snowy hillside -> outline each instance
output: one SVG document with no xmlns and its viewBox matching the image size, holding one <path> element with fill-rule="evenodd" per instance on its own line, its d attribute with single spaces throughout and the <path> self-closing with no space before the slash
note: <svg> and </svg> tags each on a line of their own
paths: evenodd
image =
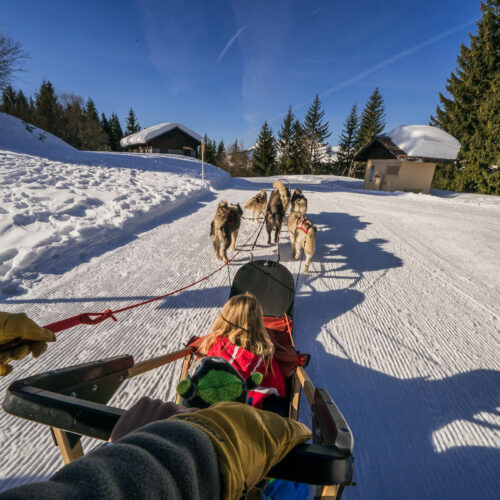
<svg viewBox="0 0 500 500">
<path fill-rule="evenodd" d="M 0 293 L 9 294 L 18 291 L 26 280 L 33 282 L 40 271 L 59 273 L 64 270 L 59 267 L 58 256 L 64 253 L 64 261 L 77 264 L 102 251 L 104 245 L 112 238 L 130 238 L 137 230 L 142 230 L 156 218 L 161 217 L 185 201 L 201 194 L 206 189 L 220 186 L 230 178 L 226 173 L 210 165 L 205 168 L 207 182 L 204 187 L 201 180 L 201 165 L 198 160 L 171 155 L 160 155 L 82 152 L 75 149 L 57 137 L 0 112 L 0 265 Z"/>
<path fill-rule="evenodd" d="M 300 262 L 292 260 L 286 226 L 280 238 L 281 261 L 297 279 L 294 315 L 294 335 L 297 348 L 312 355 L 307 371 L 315 384 L 328 390 L 349 422 L 355 438 L 355 488 L 345 489 L 344 499 L 497 499 L 500 488 L 499 346 L 500 310 L 500 197 L 433 191 L 433 195 L 362 191 L 362 181 L 324 176 L 290 176 L 290 188 L 301 187 L 308 200 L 308 214 L 318 227 L 318 245 L 308 274 L 299 273 Z M 6 149 L 5 128 L 0 130 L 0 229 L 4 294 L 0 301 L 1 310 L 25 312 L 42 325 L 81 313 L 116 309 L 178 289 L 212 273 L 219 265 L 207 234 L 219 200 L 244 203 L 262 186 L 270 193 L 274 179 L 231 179 L 215 168 L 207 169 L 211 190 L 201 187 L 199 162 L 170 156 L 84 153 L 54 145 L 41 156 Z M 194 335 L 206 334 L 229 293 L 229 280 L 251 255 L 246 245 L 232 264 L 207 280 L 167 299 L 119 314 L 117 323 L 107 320 L 98 326 L 82 326 L 60 333 L 43 357 L 19 361 L 12 374 L 0 381 L 0 398 L 13 380 L 56 368 L 131 353 L 137 362 L 181 347 Z M 0 490 L 48 477 L 63 464 L 47 428 L 0 412 Z M 181 368 L 177 363 L 126 381 L 110 403 L 125 409 L 144 395 L 173 400 Z M 275 248 L 268 246 L 264 230 L 255 249 L 255 258 L 275 258 Z M 258 224 L 243 219 L 237 246 L 253 238 Z M 302 402 L 300 420 L 310 423 L 306 402 Z M 86 451 L 96 444 L 85 439 Z"/>
</svg>

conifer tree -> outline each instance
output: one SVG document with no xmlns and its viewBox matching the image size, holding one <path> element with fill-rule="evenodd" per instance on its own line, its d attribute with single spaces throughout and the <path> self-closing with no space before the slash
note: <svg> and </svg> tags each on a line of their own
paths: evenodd
<svg viewBox="0 0 500 500">
<path fill-rule="evenodd" d="M 254 151 L 252 161 L 252 166 L 254 173 L 258 176 L 268 176 L 277 174 L 276 149 L 275 140 L 271 129 L 266 120 L 262 127 Z"/>
<path fill-rule="evenodd" d="M 331 135 L 328 122 L 322 123 L 325 113 L 322 109 L 321 103 L 317 94 L 306 115 L 303 127 L 305 142 L 307 149 L 306 163 L 305 165 L 307 173 L 316 174 L 326 154 L 328 146 L 325 141 Z"/>
<path fill-rule="evenodd" d="M 85 111 L 86 117 L 89 120 L 99 123 L 99 119 L 97 110 L 95 104 L 91 98 L 88 98 L 86 105 Z"/>
<path fill-rule="evenodd" d="M 100 123 L 103 130 L 106 136 L 106 147 L 105 145 L 106 150 L 111 150 L 112 138 L 112 133 L 110 124 L 104 113 L 102 113 Z"/>
<path fill-rule="evenodd" d="M 356 150 L 366 145 L 374 138 L 382 133 L 385 127 L 385 110 L 382 96 L 377 86 L 369 98 L 361 116 L 355 142 Z"/>
<path fill-rule="evenodd" d="M 16 93 L 11 85 L 7 85 L 2 92 L 2 100 L 0 108 L 1 112 L 14 116 L 15 114 L 17 99 Z"/>
<path fill-rule="evenodd" d="M 21 89 L 19 90 L 16 97 L 15 116 L 26 122 L 31 122 L 32 116 L 31 117 L 32 111 L 30 108 L 29 103 Z"/>
<path fill-rule="evenodd" d="M 123 138 L 123 132 L 118 118 L 116 113 L 112 113 L 111 117 L 109 121 L 110 134 L 111 142 L 110 140 L 111 151 L 121 151 L 122 149 L 119 141 Z"/>
<path fill-rule="evenodd" d="M 58 102 L 54 87 L 50 81 L 46 81 L 44 80 L 35 96 L 35 122 L 34 124 L 46 131 L 58 136 L 60 131 L 61 108 Z"/>
<path fill-rule="evenodd" d="M 223 140 L 221 140 L 217 146 L 216 159 L 215 165 L 220 168 L 226 171 L 229 169 L 228 156 Z"/>
<path fill-rule="evenodd" d="M 127 124 L 125 132 L 125 136 L 127 136 L 135 133 L 140 131 L 141 129 L 140 125 L 138 123 L 135 115 L 132 108 L 130 108 L 128 117 L 127 118 Z"/>
<path fill-rule="evenodd" d="M 293 151 L 295 136 L 294 125 L 295 117 L 292 111 L 292 107 L 290 106 L 287 114 L 284 119 L 282 126 L 278 134 L 277 148 L 279 160 L 278 161 L 278 170 L 281 175 L 294 173 L 294 164 Z"/>
<path fill-rule="evenodd" d="M 458 66 L 456 72 L 452 72 L 447 81 L 446 90 L 449 97 L 439 93 L 440 105 L 436 110 L 436 115 L 431 117 L 431 125 L 438 126 L 459 140 L 462 146 L 458 157 L 459 169 L 448 167 L 445 173 L 437 170 L 433 186 L 443 189 L 494 194 L 500 194 L 500 170 L 492 171 L 491 166 L 500 164 L 500 2 L 496 0 L 485 0 L 480 6 L 482 17 L 477 23 L 477 35 L 470 35 L 470 48 L 462 43 L 457 60 Z"/>
<path fill-rule="evenodd" d="M 85 108 L 85 112 L 83 136 L 83 143 L 82 148 L 91 151 L 97 151 L 106 150 L 108 146 L 108 136 L 104 131 L 99 120 L 98 113 L 94 103 L 92 99 L 88 98 Z"/>
<path fill-rule="evenodd" d="M 217 164 L 216 163 L 217 157 L 217 148 L 216 141 L 208 138 L 207 134 L 205 134 L 204 137 L 205 150 L 204 155 L 204 161 L 213 165 Z M 201 152 L 200 150 L 200 154 L 201 156 Z"/>
<path fill-rule="evenodd" d="M 289 173 L 294 174 L 304 174 L 307 170 L 307 154 L 308 154 L 305 134 L 302 126 L 299 120 L 295 120 L 293 127 L 293 141 L 291 151 L 292 162 Z"/>
<path fill-rule="evenodd" d="M 359 120 L 357 112 L 357 106 L 355 103 L 352 107 L 351 111 L 344 123 L 344 127 L 339 139 L 339 147 L 337 160 L 338 164 L 338 174 L 343 176 L 347 175 L 351 176 L 353 172 L 354 162 L 353 158 L 356 151 L 356 146 L 355 141 L 357 133 Z"/>
</svg>

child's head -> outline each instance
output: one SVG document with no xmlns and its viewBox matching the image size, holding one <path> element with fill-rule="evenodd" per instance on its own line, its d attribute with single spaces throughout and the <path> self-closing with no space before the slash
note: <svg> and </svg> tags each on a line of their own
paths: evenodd
<svg viewBox="0 0 500 500">
<path fill-rule="evenodd" d="M 212 334 L 208 336 L 200 347 L 200 352 L 207 352 L 213 344 L 217 342 L 220 336 L 225 336 L 232 343 L 268 360 L 272 357 L 274 351 L 274 347 L 264 325 L 262 309 L 255 296 L 247 292 L 247 293 L 231 297 L 223 307 L 215 321 L 212 330 Z"/>
</svg>

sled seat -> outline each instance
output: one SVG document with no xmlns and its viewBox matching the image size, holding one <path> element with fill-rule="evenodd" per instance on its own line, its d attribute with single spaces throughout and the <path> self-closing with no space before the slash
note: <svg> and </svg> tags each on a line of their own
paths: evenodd
<svg viewBox="0 0 500 500">
<path fill-rule="evenodd" d="M 8 388 L 2 406 L 7 413 L 26 419 L 50 426 L 57 444 L 60 448 L 65 462 L 69 462 L 84 454 L 79 440 L 82 435 L 102 440 L 108 440 L 116 423 L 125 410 L 113 407 L 106 404 L 134 368 L 133 356 L 122 356 L 50 371 L 13 382 Z M 318 485 L 336 485 L 350 484 L 352 476 L 352 436 L 347 426 L 343 428 L 332 445 L 310 444 L 303 444 L 296 447 L 278 464 L 269 473 L 269 477 Z M 342 428 L 343 417 L 333 404 L 333 416 Z M 321 408 L 315 411 L 313 406 L 313 415 L 321 415 Z M 175 353 L 180 360 L 185 350 Z"/>
</svg>

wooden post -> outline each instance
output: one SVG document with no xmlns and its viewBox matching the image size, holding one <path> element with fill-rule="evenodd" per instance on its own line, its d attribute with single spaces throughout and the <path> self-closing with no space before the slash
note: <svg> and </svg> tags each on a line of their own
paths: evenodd
<svg viewBox="0 0 500 500">
<path fill-rule="evenodd" d="M 183 362 L 180 380 L 182 380 L 187 377 L 187 375 L 190 365 L 192 357 L 192 355 L 189 355 L 185 357 Z M 181 396 L 178 394 L 176 398 L 176 402 L 177 404 L 181 404 Z"/>
<path fill-rule="evenodd" d="M 69 442 L 66 432 L 59 428 L 52 427 L 54 437 L 61 453 L 64 464 L 67 464 L 82 457 L 84 454 L 80 439 L 72 448 Z"/>
<path fill-rule="evenodd" d="M 289 417 L 294 420 L 298 420 L 300 393 L 301 387 L 300 382 L 296 373 L 294 373 L 292 381 L 292 392 L 290 404 Z"/>
<path fill-rule="evenodd" d="M 202 168 L 202 182 L 204 182 L 204 156 L 205 148 L 205 144 L 202 140 L 201 144 Z"/>
</svg>

